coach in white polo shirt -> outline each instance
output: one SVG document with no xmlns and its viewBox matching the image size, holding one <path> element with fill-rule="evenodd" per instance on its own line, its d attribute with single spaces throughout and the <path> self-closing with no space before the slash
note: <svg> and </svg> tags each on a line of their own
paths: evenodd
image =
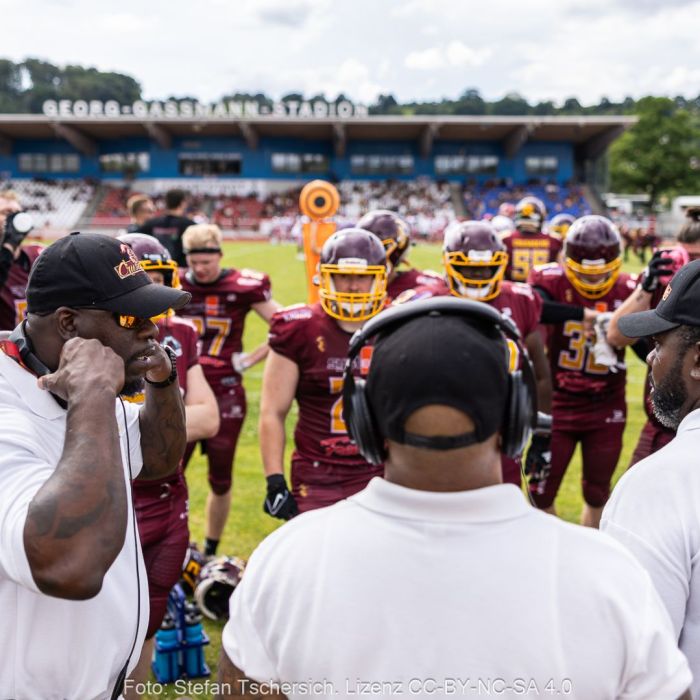
<svg viewBox="0 0 700 700">
<path fill-rule="evenodd" d="M 101 700 L 119 697 L 124 674 L 137 663 L 148 618 L 148 592 L 132 507 L 130 479 L 141 472 L 141 478 L 158 478 L 174 470 L 183 452 L 185 435 L 184 410 L 172 358 L 156 342 L 158 331 L 150 318 L 187 302 L 190 294 L 153 284 L 129 248 L 108 236 L 75 233 L 44 249 L 32 270 L 27 289 L 28 319 L 0 343 L 0 646 L 0 698 L 18 700 Z M 146 402 L 141 410 L 117 397 L 140 390 L 146 379 Z"/>
<path fill-rule="evenodd" d="M 677 647 L 667 615 L 646 572 L 624 548 L 600 533 L 561 521 L 531 507 L 516 486 L 501 483 L 500 452 L 506 444 L 519 445 L 528 432 L 533 398 L 526 385 L 516 390 L 508 370 L 508 349 L 498 324 L 509 324 L 495 310 L 466 300 L 437 299 L 385 311 L 367 324 L 366 335 L 378 333 L 364 392 L 346 383 L 345 404 L 348 427 L 366 458 L 385 458 L 385 479 L 375 478 L 364 491 L 340 504 L 296 517 L 266 539 L 256 550 L 230 602 L 230 619 L 224 630 L 220 677 L 223 698 L 254 690 L 279 690 L 291 697 L 403 696 L 422 697 L 564 697 L 592 700 L 627 698 L 655 700 L 686 698 L 691 679 L 686 661 Z M 521 416 L 508 425 L 504 418 L 515 405 Z M 367 398 L 367 411 L 361 410 L 360 394 Z M 365 430 L 358 427 L 360 415 L 367 419 Z M 510 391 L 520 398 L 513 403 L 507 398 Z"/>
<path fill-rule="evenodd" d="M 663 298 L 654 310 L 634 313 L 619 319 L 619 331 L 632 338 L 651 336 L 654 346 L 647 359 L 651 371 L 653 411 L 656 417 L 664 426 L 677 431 L 676 437 L 667 445 L 634 466 L 619 481 L 603 514 L 601 528 L 624 544 L 647 569 L 671 617 L 680 647 L 687 656 L 694 677 L 693 694 L 700 697 L 700 513 L 700 261 L 694 261 L 682 267 L 669 283 Z"/>
</svg>

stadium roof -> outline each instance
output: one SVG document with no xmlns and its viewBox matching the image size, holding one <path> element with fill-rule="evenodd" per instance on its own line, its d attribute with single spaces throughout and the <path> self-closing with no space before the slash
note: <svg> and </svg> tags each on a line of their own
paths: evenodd
<svg viewBox="0 0 700 700">
<path fill-rule="evenodd" d="M 237 118 L 165 117 L 152 118 L 130 115 L 91 117 L 0 114 L 0 150 L 9 153 L 14 140 L 60 138 L 69 142 L 82 153 L 92 155 L 98 152 L 97 141 L 119 138 L 147 136 L 153 139 L 163 148 L 171 148 L 173 137 L 243 137 L 250 148 L 256 149 L 260 137 L 282 137 L 303 139 L 332 140 L 337 156 L 344 156 L 347 140 L 418 140 L 423 154 L 429 155 L 435 140 L 501 141 L 508 157 L 514 156 L 527 141 L 568 141 L 576 145 L 579 156 L 586 159 L 596 159 L 625 130 L 636 123 L 636 116 L 437 116 L 368 116 L 344 118 L 309 118 L 266 116 Z"/>
</svg>

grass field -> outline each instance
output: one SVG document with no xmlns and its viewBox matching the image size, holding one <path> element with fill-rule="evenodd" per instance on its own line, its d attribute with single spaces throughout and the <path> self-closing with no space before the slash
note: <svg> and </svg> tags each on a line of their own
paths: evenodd
<svg viewBox="0 0 700 700">
<path fill-rule="evenodd" d="M 232 511 L 219 551 L 223 553 L 247 558 L 258 543 L 280 523 L 262 512 L 262 505 L 265 489 L 257 438 L 258 409 L 263 364 L 246 371 L 244 379 L 248 401 L 248 414 L 239 442 L 236 460 Z M 225 250 L 225 265 L 237 267 L 248 267 L 268 273 L 271 278 L 274 298 L 284 305 L 305 301 L 305 283 L 303 263 L 297 259 L 295 247 L 287 245 L 274 246 L 258 243 L 228 243 Z M 645 419 L 642 407 L 642 396 L 645 367 L 629 350 L 628 355 L 628 418 L 622 455 L 615 476 L 615 481 L 624 472 Z M 203 459 L 197 454 L 186 471 L 190 494 L 190 524 L 192 539 L 202 543 L 204 528 L 204 505 L 207 492 L 206 467 Z M 562 485 L 556 506 L 561 517 L 575 522 L 579 519 L 582 502 L 580 490 L 580 453 L 577 452 Z M 439 245 L 416 246 L 411 253 L 411 262 L 418 268 L 441 269 Z M 266 339 L 266 325 L 253 313 L 248 316 L 243 345 L 248 351 Z M 213 643 L 206 649 L 207 663 L 215 670 L 220 647 L 221 624 L 207 623 L 206 628 Z M 167 686 L 144 696 L 150 700 L 177 697 L 182 694 Z M 208 700 L 214 696 L 200 691 L 192 681 L 190 696 L 198 700 Z M 289 434 L 296 420 L 296 407 L 290 414 L 287 424 Z M 640 265 L 625 265 L 626 271 L 638 271 Z M 288 453 L 292 447 L 288 440 Z"/>
</svg>

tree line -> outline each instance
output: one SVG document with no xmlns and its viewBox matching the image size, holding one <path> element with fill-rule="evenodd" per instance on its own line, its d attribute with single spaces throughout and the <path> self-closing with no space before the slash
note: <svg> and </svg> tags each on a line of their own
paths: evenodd
<svg viewBox="0 0 700 700">
<path fill-rule="evenodd" d="M 700 192 L 700 95 L 692 99 L 680 95 L 672 98 L 650 96 L 639 99 L 627 97 L 618 103 L 603 97 L 598 104 L 582 105 L 576 97 L 569 97 L 560 106 L 551 101 L 532 103 L 514 91 L 497 100 L 490 101 L 483 98 L 477 89 L 468 88 L 456 99 L 444 98 L 439 101 L 416 101 L 401 103 L 391 94 L 381 94 L 368 107 L 370 115 L 502 115 L 506 116 L 635 115 L 640 121 L 614 143 L 609 151 L 610 190 L 621 192 L 647 192 L 654 203 L 677 194 Z M 37 58 L 29 58 L 20 62 L 0 58 L 0 114 L 41 113 L 44 100 L 115 100 L 122 105 L 143 99 L 141 84 L 132 77 L 121 73 L 101 71 L 95 68 L 73 65 L 60 66 Z M 263 93 L 231 92 L 220 99 L 248 100 L 270 107 L 274 100 Z M 308 97 L 291 91 L 281 101 L 323 100 L 337 103 L 348 98 L 341 94 L 329 101 L 322 93 Z M 190 96 L 172 96 L 165 99 L 177 101 L 197 99 Z"/>
</svg>

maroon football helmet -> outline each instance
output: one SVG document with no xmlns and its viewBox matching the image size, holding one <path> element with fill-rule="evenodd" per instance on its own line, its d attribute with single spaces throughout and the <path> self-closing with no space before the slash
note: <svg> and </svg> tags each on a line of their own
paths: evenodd
<svg viewBox="0 0 700 700">
<path fill-rule="evenodd" d="M 554 216 L 548 223 L 548 232 L 558 234 L 563 239 L 568 231 L 568 230 L 575 220 L 575 218 L 572 214 L 566 213 L 561 213 Z"/>
<path fill-rule="evenodd" d="M 334 318 L 345 321 L 364 321 L 375 315 L 383 308 L 386 297 L 387 273 L 387 255 L 381 240 L 374 234 L 362 228 L 350 228 L 338 231 L 326 241 L 320 253 L 319 268 L 319 298 L 324 311 Z M 353 280 L 356 289 L 337 289 L 337 285 L 344 276 Z"/>
<path fill-rule="evenodd" d="M 404 257 L 410 245 L 410 228 L 407 222 L 393 211 L 380 209 L 368 212 L 357 222 L 356 227 L 367 230 L 375 234 L 381 241 L 385 248 L 388 261 L 392 268 L 396 268 Z"/>
<path fill-rule="evenodd" d="M 611 290 L 620 273 L 622 263 L 621 256 L 621 237 L 614 223 L 603 216 L 589 215 L 575 220 L 567 233 L 564 243 L 564 268 L 568 279 L 580 294 L 589 299 L 599 299 Z"/>
<path fill-rule="evenodd" d="M 169 252 L 155 237 L 141 233 L 128 233 L 118 236 L 118 240 L 130 246 L 146 272 L 155 271 L 162 273 L 164 277 L 165 285 L 177 289 L 181 288 L 177 264 L 171 257 Z"/>
<path fill-rule="evenodd" d="M 194 594 L 195 601 L 202 612 L 211 619 L 220 620 L 228 617 L 228 606 L 229 598 L 240 581 L 246 564 L 242 559 L 235 557 L 220 556 L 207 563 L 201 570 Z"/>
<path fill-rule="evenodd" d="M 526 196 L 517 203 L 514 218 L 514 222 L 517 229 L 522 232 L 531 233 L 540 233 L 546 218 L 546 208 L 543 202 L 539 198 L 532 196 Z"/>
<path fill-rule="evenodd" d="M 508 260 L 506 249 L 493 226 L 487 221 L 467 221 L 453 224 L 445 230 L 443 249 L 443 261 L 448 277 L 448 283 L 451 294 L 481 301 L 487 301 L 498 296 Z"/>
</svg>

